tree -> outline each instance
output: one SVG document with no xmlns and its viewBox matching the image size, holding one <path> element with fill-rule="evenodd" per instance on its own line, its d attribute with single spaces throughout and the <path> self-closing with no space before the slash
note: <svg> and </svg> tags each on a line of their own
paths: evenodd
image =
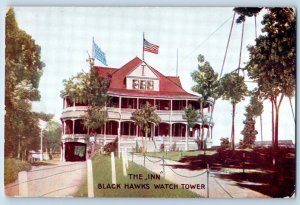
<svg viewBox="0 0 300 205">
<path fill-rule="evenodd" d="M 43 147 L 47 148 L 51 152 L 58 152 L 60 149 L 61 137 L 62 129 L 61 124 L 55 121 L 51 121 L 47 123 L 45 128 L 43 131 Z"/>
<path fill-rule="evenodd" d="M 218 74 L 214 72 L 214 71 L 209 62 L 205 61 L 205 60 L 204 56 L 200 54 L 198 57 L 198 70 L 195 71 L 191 73 L 192 80 L 196 82 L 196 85 L 192 86 L 192 91 L 199 93 L 201 96 L 199 99 L 200 103 L 201 117 L 202 124 L 201 129 L 201 140 L 203 143 L 204 135 L 204 129 L 203 125 L 204 121 L 204 112 L 203 108 L 205 104 L 206 104 L 209 97 L 216 99 L 219 97 L 218 94 L 218 89 L 219 83 L 218 78 Z"/>
<path fill-rule="evenodd" d="M 260 35 L 256 40 L 256 44 L 248 48 L 250 55 L 250 59 L 246 66 L 250 79 L 251 79 L 257 82 L 259 95 L 261 98 L 270 100 L 272 107 L 272 136 L 273 146 L 276 150 L 278 146 L 279 113 L 280 107 L 284 96 L 290 97 L 295 95 L 296 77 L 296 16 L 294 8 L 267 8 L 268 12 L 264 17 L 262 23 L 264 27 L 262 28 L 263 35 Z M 243 13 L 243 15 L 249 16 L 249 14 Z"/>
<path fill-rule="evenodd" d="M 160 118 L 155 111 L 155 107 L 153 107 L 147 102 L 146 104 L 141 107 L 141 109 L 139 109 L 133 112 L 131 117 L 141 129 L 143 129 L 145 133 L 145 137 L 147 140 L 148 136 L 148 132 L 149 134 L 151 124 L 157 125 L 161 120 Z M 145 151 L 144 141 L 142 138 L 142 143 L 143 151 Z"/>
<path fill-rule="evenodd" d="M 90 130 L 95 130 L 103 126 L 107 119 L 107 112 L 104 108 L 105 104 L 107 101 L 107 97 L 106 93 L 109 85 L 109 79 L 106 79 L 99 76 L 95 68 L 91 66 L 90 72 L 81 72 L 67 80 L 63 80 L 64 86 L 64 90 L 61 91 L 61 97 L 67 96 L 74 102 L 88 103 L 88 109 L 84 117 L 84 126 Z"/>
<path fill-rule="evenodd" d="M 244 137 L 242 141 L 243 146 L 246 147 L 251 147 L 255 142 L 257 133 L 258 133 L 255 129 L 255 120 L 248 116 L 246 116 L 246 120 L 243 123 L 245 124 L 244 128 L 241 132 L 241 133 Z"/>
<path fill-rule="evenodd" d="M 235 125 L 234 127 L 235 114 L 236 104 L 245 99 L 245 97 L 247 93 L 247 87 L 244 81 L 244 77 L 240 76 L 236 73 L 232 73 L 230 74 L 226 74 L 220 81 L 219 92 L 219 96 L 222 96 L 222 99 L 230 101 L 232 105 L 232 127 L 231 136 L 232 150 L 236 149 L 235 148 Z"/>
<path fill-rule="evenodd" d="M 229 138 L 221 138 L 220 141 L 221 141 L 220 144 L 222 149 L 226 149 L 230 148 L 230 143 Z"/>
<path fill-rule="evenodd" d="M 189 131 L 189 128 L 193 128 L 200 117 L 200 115 L 198 111 L 194 109 L 191 105 L 187 105 L 189 106 L 185 108 L 185 112 L 183 116 L 184 117 L 182 118 L 187 120 L 188 128 Z M 198 148 L 199 148 L 199 144 L 198 143 Z M 198 142 L 198 140 L 196 141 Z"/>
<path fill-rule="evenodd" d="M 6 44 L 5 51 L 5 157 L 15 157 L 22 158 L 30 150 L 37 150 L 39 147 L 39 138 L 40 134 L 39 121 L 39 117 L 45 117 L 45 115 L 37 113 L 31 111 L 32 107 L 32 101 L 40 101 L 40 94 L 38 90 L 39 82 L 42 73 L 42 69 L 45 65 L 41 60 L 40 54 L 41 48 L 35 43 L 34 39 L 24 31 L 20 29 L 17 23 L 13 9 L 9 9 L 6 15 L 5 44 Z"/>
<path fill-rule="evenodd" d="M 243 145 L 246 147 L 248 147 L 252 146 L 255 142 L 257 133 L 258 133 L 255 129 L 255 121 L 256 117 L 261 116 L 261 115 L 263 111 L 263 104 L 254 93 L 250 100 L 250 104 L 246 107 L 246 114 L 245 112 L 246 119 L 243 123 L 245 124 L 243 131 L 241 133 L 244 137 L 243 141 Z"/>
</svg>

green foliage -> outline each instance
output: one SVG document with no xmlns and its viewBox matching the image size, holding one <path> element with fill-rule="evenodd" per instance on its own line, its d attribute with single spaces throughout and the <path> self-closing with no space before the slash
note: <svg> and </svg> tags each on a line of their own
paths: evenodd
<svg viewBox="0 0 300 205">
<path fill-rule="evenodd" d="M 253 96 L 252 96 L 250 100 L 250 104 L 246 107 L 246 117 L 253 118 L 257 117 L 261 115 L 263 111 L 263 103 L 257 98 L 259 97 Z"/>
<path fill-rule="evenodd" d="M 222 138 L 220 139 L 221 143 L 220 144 L 222 149 L 229 149 L 230 147 L 230 145 L 229 138 Z"/>
<path fill-rule="evenodd" d="M 260 98 L 269 99 L 275 109 L 272 113 L 275 117 L 275 123 L 272 119 L 272 127 L 275 126 L 272 130 L 272 138 L 276 149 L 278 145 L 279 114 L 279 110 L 283 97 L 286 96 L 290 97 L 295 95 L 296 81 L 296 13 L 294 8 L 267 8 L 268 12 L 265 14 L 262 22 L 263 26 L 262 33 L 256 40 L 256 44 L 249 47 L 250 57 L 246 67 L 250 79 L 256 81 L 258 86 L 257 90 Z"/>
<path fill-rule="evenodd" d="M 5 121 L 5 157 L 20 157 L 22 153 L 27 152 L 30 150 L 37 150 L 39 146 L 39 118 L 42 116 L 38 113 L 31 112 L 32 105 L 32 101 L 38 101 L 40 98 L 40 94 L 38 90 L 39 82 L 42 73 L 42 69 L 45 65 L 40 58 L 41 49 L 27 33 L 19 28 L 15 18 L 15 14 L 13 9 L 9 9 L 6 15 L 5 44 L 6 44 L 5 51 Z M 18 143 L 21 146 L 18 148 Z"/>
<path fill-rule="evenodd" d="M 238 7 L 234 8 L 234 11 L 238 13 L 239 15 L 239 16 L 236 21 L 237 23 L 241 23 L 245 21 L 246 20 L 246 16 L 251 17 L 256 15 L 263 9 L 260 7 Z"/>
<path fill-rule="evenodd" d="M 219 90 L 219 95 L 225 100 L 227 100 L 231 102 L 233 108 L 232 111 L 232 127 L 231 136 L 232 148 L 234 151 L 235 147 L 235 140 L 234 142 L 235 136 L 234 128 L 235 124 L 234 125 L 235 114 L 236 104 L 245 99 L 245 95 L 246 96 L 248 92 L 247 87 L 244 81 L 244 77 L 238 75 L 238 73 L 229 73 L 231 74 L 227 74 L 222 78 L 221 78 Z"/>
<path fill-rule="evenodd" d="M 43 147 L 49 148 L 48 149 L 48 150 L 52 149 L 53 152 L 57 152 L 60 150 L 60 146 L 61 138 L 62 128 L 60 123 L 53 121 L 51 121 L 47 123 L 45 128 L 43 131 Z"/>
<path fill-rule="evenodd" d="M 107 99 L 107 95 L 106 94 L 109 83 L 109 80 L 101 77 L 99 76 L 94 68 L 91 68 L 90 72 L 81 72 L 67 80 L 63 80 L 64 86 L 64 90 L 61 91 L 61 97 L 67 96 L 72 100 L 70 101 L 79 102 L 86 102 L 91 106 L 96 106 L 103 107 Z"/>
<path fill-rule="evenodd" d="M 259 133 L 255 130 L 255 120 L 251 119 L 253 118 L 248 117 L 243 123 L 245 124 L 244 128 L 241 133 L 244 137 L 243 139 L 243 143 L 242 143 L 244 148 L 248 147 L 252 147 L 254 144 L 256 139 L 256 135 Z"/>
<path fill-rule="evenodd" d="M 114 141 L 106 144 L 104 147 L 104 151 L 107 153 L 116 152 L 118 149 L 118 138 L 116 137 Z"/>
<path fill-rule="evenodd" d="M 142 106 L 142 108 L 137 110 L 132 113 L 132 118 L 140 128 L 144 130 L 146 134 L 147 135 L 150 129 L 150 125 L 152 124 L 157 125 L 161 120 L 160 118 L 155 111 L 155 107 L 153 107 L 147 102 L 146 104 Z"/>
<path fill-rule="evenodd" d="M 93 130 L 102 127 L 105 123 L 107 119 L 107 111 L 103 109 L 107 100 L 107 95 L 106 95 L 109 84 L 109 79 L 102 78 L 98 75 L 96 70 L 92 67 L 89 73 L 83 72 L 79 73 L 75 76 L 74 76 L 67 80 L 63 80 L 64 86 L 64 90 L 61 91 L 61 97 L 68 96 L 73 102 L 88 103 L 88 109 L 84 116 L 84 126 Z"/>
<path fill-rule="evenodd" d="M 28 162 L 23 162 L 23 161 L 11 158 L 8 158 L 4 159 L 4 184 L 6 185 L 15 181 L 18 177 L 18 172 L 23 171 L 27 171 L 31 170 L 31 164 L 27 163 Z"/>
<path fill-rule="evenodd" d="M 296 74 L 296 20 L 294 12 L 292 10 L 284 8 L 280 9 L 270 9 L 270 13 L 265 15 L 263 23 L 264 27 L 263 31 L 268 33 L 267 35 L 261 36 L 256 40 L 256 45 L 249 47 L 250 55 L 250 60 L 247 65 L 248 72 L 251 79 L 257 81 L 259 90 L 262 97 L 268 98 L 277 96 L 281 93 L 287 96 L 293 96 L 295 92 Z"/>
<path fill-rule="evenodd" d="M 199 112 L 192 107 L 193 106 L 189 104 L 185 109 L 185 112 L 183 116 L 183 119 L 186 119 L 189 127 L 192 128 L 194 127 L 196 122 L 197 122 L 200 117 L 200 116 Z"/>
<path fill-rule="evenodd" d="M 244 77 L 240 76 L 236 73 L 232 73 L 230 74 L 226 74 L 222 79 L 221 77 L 219 89 L 218 92 L 220 97 L 221 96 L 223 100 L 227 100 L 231 102 L 232 104 L 236 104 L 245 99 L 245 95 L 246 96 L 248 91 L 247 88 L 247 87 L 244 81 Z"/>
<path fill-rule="evenodd" d="M 104 125 L 107 120 L 107 113 L 102 107 L 94 106 L 89 106 L 88 110 L 87 111 L 84 116 L 84 125 L 85 127 L 89 127 L 91 130 L 95 130 Z"/>
<path fill-rule="evenodd" d="M 217 91 L 219 84 L 217 78 L 218 80 L 218 74 L 214 72 L 214 71 L 209 62 L 205 61 L 205 60 L 204 56 L 200 54 L 198 57 L 198 70 L 191 73 L 192 80 L 196 82 L 196 85 L 192 86 L 192 91 L 199 93 L 201 96 L 201 101 L 205 101 L 210 97 L 214 98 L 214 99 L 218 98 Z"/>
</svg>

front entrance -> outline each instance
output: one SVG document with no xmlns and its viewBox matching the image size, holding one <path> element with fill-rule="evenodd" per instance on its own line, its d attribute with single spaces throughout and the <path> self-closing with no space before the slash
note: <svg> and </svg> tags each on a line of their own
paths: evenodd
<svg viewBox="0 0 300 205">
<path fill-rule="evenodd" d="M 86 159 L 86 145 L 85 143 L 75 142 L 66 142 L 65 145 L 65 160 L 68 161 L 85 161 Z"/>
</svg>

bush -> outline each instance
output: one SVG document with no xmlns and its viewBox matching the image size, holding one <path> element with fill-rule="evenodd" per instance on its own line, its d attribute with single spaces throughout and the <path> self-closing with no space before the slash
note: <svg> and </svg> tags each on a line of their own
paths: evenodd
<svg viewBox="0 0 300 205">
<path fill-rule="evenodd" d="M 165 146 L 163 142 L 160 146 L 160 152 L 164 152 L 165 148 Z"/>
<path fill-rule="evenodd" d="M 4 160 L 4 181 L 5 185 L 14 182 L 18 177 L 18 173 L 21 171 L 29 171 L 31 168 L 31 164 L 27 162 L 23 162 L 23 161 L 11 158 Z"/>
<path fill-rule="evenodd" d="M 138 153 L 142 153 L 143 149 L 141 146 L 135 146 L 137 147 L 133 148 L 133 152 Z"/>
<path fill-rule="evenodd" d="M 108 153 L 115 152 L 118 150 L 118 139 L 117 137 L 114 141 L 109 143 L 104 146 L 104 152 Z"/>
<path fill-rule="evenodd" d="M 171 147 L 170 150 L 171 151 L 179 151 L 179 148 L 177 148 L 176 143 L 177 142 L 174 142 Z"/>
<path fill-rule="evenodd" d="M 224 149 L 229 149 L 230 147 L 231 142 L 230 144 L 229 139 L 230 138 L 222 138 L 220 139 L 221 143 L 221 148 Z"/>
</svg>

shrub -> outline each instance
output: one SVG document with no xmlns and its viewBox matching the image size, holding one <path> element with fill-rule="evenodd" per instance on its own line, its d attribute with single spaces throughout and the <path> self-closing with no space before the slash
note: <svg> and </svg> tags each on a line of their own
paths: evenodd
<svg viewBox="0 0 300 205">
<path fill-rule="evenodd" d="M 4 160 L 4 181 L 5 185 L 9 183 L 14 182 L 18 177 L 18 173 L 21 171 L 29 171 L 31 168 L 31 164 L 27 162 L 23 162 L 23 161 L 11 158 L 9 158 Z"/>
<path fill-rule="evenodd" d="M 160 152 L 164 152 L 165 148 L 165 146 L 163 142 L 160 146 Z"/>
<path fill-rule="evenodd" d="M 176 145 L 176 142 L 174 142 L 171 147 L 170 150 L 171 151 L 179 151 L 179 150 Z"/>
<path fill-rule="evenodd" d="M 230 148 L 230 145 L 229 138 L 222 138 L 220 139 L 221 143 L 221 147 L 222 149 L 226 149 Z"/>
<path fill-rule="evenodd" d="M 115 152 L 118 150 L 118 138 L 116 138 L 113 142 L 107 143 L 104 147 L 104 152 L 108 153 Z"/>
</svg>

